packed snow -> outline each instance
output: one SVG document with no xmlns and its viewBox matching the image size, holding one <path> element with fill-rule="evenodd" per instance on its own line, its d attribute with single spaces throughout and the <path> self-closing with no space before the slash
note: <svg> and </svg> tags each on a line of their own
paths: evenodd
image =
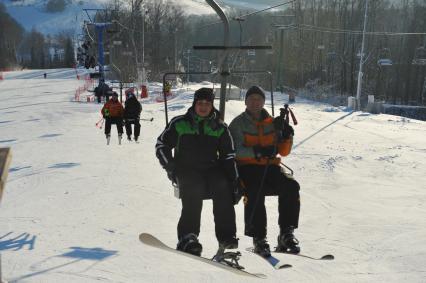
<svg viewBox="0 0 426 283">
<path fill-rule="evenodd" d="M 426 122 L 389 115 L 374 115 L 362 112 L 349 112 L 345 109 L 299 99 L 291 106 L 299 122 L 295 129 L 295 139 L 292 154 L 282 160 L 294 170 L 294 175 L 301 185 L 301 219 L 296 234 L 301 243 L 302 253 L 313 256 L 331 253 L 336 257 L 334 261 L 315 261 L 290 255 L 275 255 L 282 261 L 293 265 L 291 269 L 275 270 L 259 257 L 246 251 L 252 240 L 243 234 L 243 203 L 236 206 L 238 234 L 242 256 L 240 262 L 247 271 L 266 274 L 267 279 L 251 279 L 184 257 L 143 245 L 137 238 L 141 232 L 151 233 L 173 248 L 176 244 L 176 227 L 182 205 L 173 195 L 171 183 L 155 157 L 154 148 L 157 137 L 165 127 L 164 104 L 153 99 L 160 84 L 149 84 L 150 97 L 141 101 L 143 105 L 142 119 L 155 118 L 152 122 L 142 121 L 141 144 L 125 141 L 118 146 L 116 129 L 113 125 L 111 144 L 107 146 L 103 130 L 94 126 L 101 118 L 99 104 L 92 102 L 74 102 L 75 90 L 85 83 L 76 79 L 74 69 L 47 70 L 47 79 L 43 79 L 44 70 L 6 72 L 0 84 L 0 147 L 11 147 L 13 157 L 0 209 L 0 238 L 1 268 L 3 280 L 14 282 L 426 282 Z M 204 201 L 200 241 L 204 246 L 203 255 L 211 258 L 217 249 L 211 201 Z M 184 113 L 191 104 L 194 90 L 209 83 L 185 85 L 175 90 L 177 94 L 169 101 L 169 118 Z M 272 247 L 276 246 L 277 226 L 277 199 L 271 196 L 267 199 L 269 240 Z M 225 119 L 228 123 L 245 108 L 244 101 L 227 101 Z M 288 97 L 279 93 L 275 98 L 275 115 Z"/>
</svg>

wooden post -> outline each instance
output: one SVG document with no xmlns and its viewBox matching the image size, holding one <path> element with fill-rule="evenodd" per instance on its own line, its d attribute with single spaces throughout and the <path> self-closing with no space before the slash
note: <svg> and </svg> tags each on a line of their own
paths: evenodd
<svg viewBox="0 0 426 283">
<path fill-rule="evenodd" d="M 11 152 L 10 148 L 0 148 L 0 202 L 1 202 L 3 191 L 5 187 L 6 181 L 8 174 L 9 167 L 11 159 Z"/>
<path fill-rule="evenodd" d="M 5 281 L 3 281 L 2 276 L 1 259 L 1 253 L 0 255 L 0 283 L 8 283 Z"/>
<path fill-rule="evenodd" d="M 0 202 L 1 202 L 3 191 L 5 187 L 6 181 L 8 174 L 9 167 L 11 159 L 11 152 L 10 148 L 0 148 Z M 1 253 L 0 255 L 0 283 L 6 283 L 2 278 L 1 257 Z"/>
</svg>

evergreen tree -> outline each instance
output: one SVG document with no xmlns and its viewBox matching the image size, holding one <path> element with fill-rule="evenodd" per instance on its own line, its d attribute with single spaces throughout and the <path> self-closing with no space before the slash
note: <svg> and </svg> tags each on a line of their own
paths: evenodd
<svg viewBox="0 0 426 283">
<path fill-rule="evenodd" d="M 0 3 L 0 70 L 10 67 L 17 64 L 17 50 L 16 50 L 23 38 L 24 30 L 7 12 L 5 7 L 3 3 Z"/>
<path fill-rule="evenodd" d="M 67 37 L 64 48 L 64 63 L 65 67 L 73 67 L 75 63 L 74 52 L 73 44 L 71 38 Z"/>
</svg>

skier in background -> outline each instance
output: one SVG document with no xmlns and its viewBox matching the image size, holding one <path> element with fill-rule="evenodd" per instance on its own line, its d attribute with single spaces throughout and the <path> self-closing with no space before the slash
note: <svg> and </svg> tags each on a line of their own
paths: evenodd
<svg viewBox="0 0 426 283">
<path fill-rule="evenodd" d="M 203 199 L 212 198 L 216 237 L 219 243 L 219 248 L 228 249 L 234 249 L 238 247 L 238 241 L 236 237 L 235 209 L 233 205 L 237 203 L 241 197 L 236 185 L 238 175 L 236 170 L 235 155 L 232 139 L 226 124 L 219 119 L 219 112 L 213 107 L 214 95 L 213 90 L 209 88 L 201 88 L 195 92 L 192 106 L 188 110 L 186 114 L 173 118 L 157 140 L 156 149 L 156 155 L 172 183 L 178 185 L 182 206 L 182 210 L 177 229 L 178 239 L 177 250 L 200 256 L 202 251 L 202 246 L 198 240 Z"/>
<path fill-rule="evenodd" d="M 141 103 L 137 99 L 132 89 L 126 92 L 126 98 L 124 111 L 124 115 L 125 127 L 128 141 L 131 141 L 132 129 L 132 123 L 134 126 L 134 138 L 135 142 L 138 142 L 138 138 L 140 134 L 140 127 L 141 129 L 140 120 L 140 114 L 142 110 Z"/>
<path fill-rule="evenodd" d="M 97 102 L 100 103 L 101 103 L 102 97 L 105 97 L 105 101 L 107 101 L 109 100 L 109 96 L 111 96 L 112 92 L 112 90 L 105 82 L 101 80 L 98 85 L 94 90 L 95 95 L 97 98 Z"/>
<path fill-rule="evenodd" d="M 105 119 L 105 133 L 107 140 L 108 145 L 110 141 L 110 133 L 112 124 L 116 124 L 118 133 L 119 143 L 121 145 L 121 141 L 123 132 L 123 114 L 124 110 L 122 104 L 118 100 L 118 94 L 113 91 L 111 99 L 102 107 L 101 113 Z"/>
<path fill-rule="evenodd" d="M 274 119 L 264 108 L 265 100 L 265 94 L 261 88 L 254 86 L 248 89 L 245 98 L 246 110 L 232 121 L 229 127 L 235 143 L 238 168 L 239 174 L 246 187 L 245 210 L 245 235 L 253 237 L 254 251 L 263 256 L 270 256 L 270 249 L 266 238 L 267 232 L 267 218 L 265 204 L 265 196 L 278 196 L 278 202 L 280 235 L 278 237 L 277 251 L 298 254 L 300 250 L 299 243 L 293 233 L 298 226 L 300 206 L 299 183 L 289 175 L 285 174 L 280 165 L 281 160 L 278 155 L 285 156 L 290 153 L 293 141 L 294 130 L 281 116 Z"/>
</svg>

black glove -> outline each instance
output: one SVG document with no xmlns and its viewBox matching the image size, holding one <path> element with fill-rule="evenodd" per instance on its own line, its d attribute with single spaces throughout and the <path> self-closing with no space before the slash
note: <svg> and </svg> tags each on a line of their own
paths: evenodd
<svg viewBox="0 0 426 283">
<path fill-rule="evenodd" d="M 174 161 L 169 161 L 164 167 L 167 173 L 167 175 L 169 179 L 172 183 L 173 184 L 177 184 L 177 181 L 175 171 L 175 165 Z"/>
<path fill-rule="evenodd" d="M 265 146 L 255 145 L 257 146 L 253 146 L 253 148 L 254 154 L 256 159 L 259 159 L 263 157 L 269 158 L 273 158 L 276 156 L 277 152 L 275 145 Z"/>
<path fill-rule="evenodd" d="M 274 123 L 274 127 L 278 134 L 278 139 L 279 141 L 290 138 L 290 136 L 294 136 L 294 130 L 292 126 L 290 126 L 288 122 L 284 120 L 284 118 L 280 116 L 274 118 L 273 125 Z"/>
<path fill-rule="evenodd" d="M 245 188 L 244 184 L 241 179 L 238 178 L 231 183 L 231 187 L 233 195 L 233 203 L 234 205 L 238 204 L 241 199 L 244 194 L 245 196 Z"/>
<path fill-rule="evenodd" d="M 273 124 L 276 131 L 281 131 L 284 127 L 284 125 L 286 122 L 282 116 L 281 115 L 279 116 L 274 118 L 273 120 Z"/>
<path fill-rule="evenodd" d="M 281 132 L 282 137 L 283 139 L 287 139 L 291 137 L 289 136 L 294 136 L 294 130 L 292 126 L 291 126 L 287 123 L 285 123 Z"/>
</svg>

